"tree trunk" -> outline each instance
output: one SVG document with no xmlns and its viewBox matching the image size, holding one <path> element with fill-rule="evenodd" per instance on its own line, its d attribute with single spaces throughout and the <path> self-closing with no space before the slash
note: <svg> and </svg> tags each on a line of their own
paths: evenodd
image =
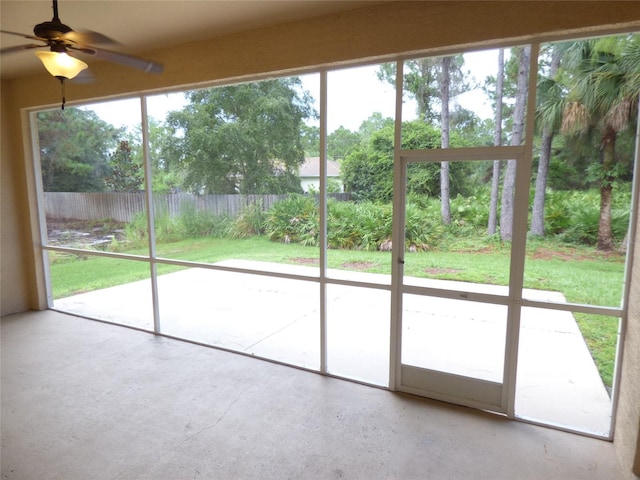
<svg viewBox="0 0 640 480">
<path fill-rule="evenodd" d="M 441 80 L 440 84 L 441 100 L 441 147 L 444 149 L 449 148 L 449 134 L 450 124 L 449 113 L 450 79 L 451 57 L 444 57 L 441 61 Z M 441 193 L 441 214 L 443 224 L 448 225 L 451 223 L 450 202 L 449 162 L 441 162 L 441 169 L 440 187 Z"/>
<path fill-rule="evenodd" d="M 498 53 L 498 70 L 496 80 L 496 94 L 495 117 L 494 146 L 500 146 L 502 142 L 502 106 L 504 75 L 504 49 L 500 49 Z M 493 236 L 496 232 L 497 224 L 497 212 L 501 166 L 500 161 L 493 161 L 492 183 L 488 227 L 488 234 Z"/>
<path fill-rule="evenodd" d="M 600 203 L 600 214 L 598 235 L 597 248 L 598 250 L 607 251 L 613 250 L 613 241 L 611 220 L 612 184 L 603 184 L 600 189 L 601 200 Z"/>
<path fill-rule="evenodd" d="M 615 161 L 615 145 L 617 133 L 613 128 L 608 126 L 602 141 L 602 152 L 603 177 L 600 190 L 600 211 L 597 246 L 597 250 L 608 251 L 613 250 L 614 246 L 612 227 L 612 194 L 614 177 L 610 173 Z"/>
<path fill-rule="evenodd" d="M 554 134 L 553 126 L 544 126 L 542 133 L 541 146 L 536 183 L 534 201 L 530 231 L 532 235 L 545 236 L 544 223 L 545 199 L 552 145 Z M 560 64 L 560 53 L 558 48 L 554 45 L 549 72 L 549 78 L 554 79 Z"/>
<path fill-rule="evenodd" d="M 544 224 L 544 218 L 545 198 L 552 144 L 554 135 L 553 130 L 549 127 L 544 127 L 542 132 L 541 149 L 539 160 L 535 191 L 533 210 L 530 230 L 531 234 L 543 237 L 545 235 Z"/>
<path fill-rule="evenodd" d="M 499 189 L 501 169 L 501 162 L 497 160 L 493 161 L 491 196 L 488 226 L 488 234 L 493 235 L 496 233 L 497 225 Z"/>
<path fill-rule="evenodd" d="M 519 62 L 517 82 L 516 100 L 513 117 L 513 126 L 511 144 L 513 146 L 519 146 L 522 141 L 524 126 L 526 101 L 528 89 L 528 76 L 530 52 L 530 47 L 526 46 L 519 49 Z M 510 241 L 512 237 L 514 198 L 516 171 L 516 164 L 515 160 L 508 161 L 504 179 L 502 196 L 500 230 L 502 241 Z"/>
<path fill-rule="evenodd" d="M 501 207 L 500 230 L 501 239 L 504 241 L 510 241 L 512 237 L 512 232 L 514 201 L 514 197 L 516 170 L 516 165 L 515 160 L 509 160 L 504 174 Z"/>
</svg>

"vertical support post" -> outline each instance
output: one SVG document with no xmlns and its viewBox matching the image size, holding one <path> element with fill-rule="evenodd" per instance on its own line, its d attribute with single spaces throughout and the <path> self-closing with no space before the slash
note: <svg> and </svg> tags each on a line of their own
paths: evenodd
<svg viewBox="0 0 640 480">
<path fill-rule="evenodd" d="M 402 330 L 402 284 L 404 256 L 404 210 L 405 188 L 405 170 L 401 156 L 403 87 L 403 60 L 398 60 L 396 64 L 396 94 L 395 117 L 393 186 L 393 210 L 392 253 L 391 284 L 390 339 L 389 372 L 389 387 L 392 391 L 397 389 L 400 385 Z"/>
<path fill-rule="evenodd" d="M 320 280 L 319 284 L 320 292 L 320 373 L 327 373 L 327 298 L 326 291 L 327 287 L 326 280 L 327 258 L 327 193 L 326 189 L 327 169 L 327 153 L 326 149 L 327 135 L 327 70 L 320 71 L 320 109 L 319 168 L 320 179 L 319 206 L 319 243 L 320 269 L 319 274 Z"/>
<path fill-rule="evenodd" d="M 515 418 L 515 400 L 517 373 L 518 353 L 525 261 L 529 203 L 529 193 L 531 178 L 533 147 L 533 141 L 535 125 L 536 96 L 539 43 L 531 44 L 531 52 L 530 56 L 524 149 L 522 158 L 516 160 L 516 173 L 514 195 L 514 204 L 509 286 L 509 301 L 506 333 L 505 360 L 503 379 L 503 395 L 502 401 L 506 406 L 507 415 L 511 418 Z"/>
<path fill-rule="evenodd" d="M 146 98 L 145 96 L 140 96 L 141 108 L 142 136 L 145 194 L 145 199 L 147 215 L 148 243 L 150 275 L 152 299 L 152 306 L 154 325 L 154 333 L 159 334 L 161 330 L 159 307 L 157 277 L 156 250 L 155 225 L 155 216 L 152 186 L 152 175 L 149 140 L 149 129 Z"/>
</svg>

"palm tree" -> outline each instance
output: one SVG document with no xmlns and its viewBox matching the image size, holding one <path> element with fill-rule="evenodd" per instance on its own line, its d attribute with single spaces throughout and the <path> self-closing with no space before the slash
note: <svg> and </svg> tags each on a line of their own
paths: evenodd
<svg viewBox="0 0 640 480">
<path fill-rule="evenodd" d="M 614 246 L 611 222 L 612 193 L 616 175 L 617 160 L 615 150 L 618 133 L 626 129 L 637 114 L 638 100 L 640 93 L 640 36 L 636 35 L 621 36 L 577 42 L 569 49 L 568 70 L 572 72 L 569 92 L 563 110 L 562 132 L 577 134 L 598 134 L 600 138 L 600 162 L 597 169 L 600 189 L 600 211 L 597 246 L 598 250 L 611 251 Z"/>
</svg>

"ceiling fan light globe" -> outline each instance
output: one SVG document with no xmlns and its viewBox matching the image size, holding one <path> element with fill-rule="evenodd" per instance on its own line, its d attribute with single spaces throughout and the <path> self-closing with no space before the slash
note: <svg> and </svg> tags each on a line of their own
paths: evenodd
<svg viewBox="0 0 640 480">
<path fill-rule="evenodd" d="M 87 64 L 76 58 L 72 57 L 65 53 L 55 52 L 47 51 L 49 52 L 38 51 L 36 54 L 50 74 L 56 77 L 62 77 L 67 79 L 71 79 L 78 75 L 84 69 L 88 68 Z"/>
</svg>

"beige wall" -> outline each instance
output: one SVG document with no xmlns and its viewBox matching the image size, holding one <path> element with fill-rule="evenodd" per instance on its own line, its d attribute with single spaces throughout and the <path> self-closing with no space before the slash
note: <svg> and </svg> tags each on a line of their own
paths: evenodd
<svg viewBox="0 0 640 480">
<path fill-rule="evenodd" d="M 165 63 L 165 73 L 159 76 L 148 75 L 109 64 L 90 62 L 97 82 L 90 85 L 69 85 L 66 96 L 69 101 L 113 96 L 138 91 L 149 91 L 183 85 L 298 69 L 319 65 L 334 65 L 356 59 L 379 59 L 399 52 L 426 51 L 445 47 L 495 43 L 508 38 L 508 43 L 554 32 L 592 31 L 600 26 L 640 26 L 640 9 L 636 2 L 560 2 L 449 2 L 394 2 L 335 15 L 217 38 L 204 42 L 179 46 L 161 51 L 147 52 L 146 56 Z M 34 220 L 27 207 L 32 195 L 26 177 L 26 162 L 23 153 L 20 108 L 59 104 L 59 85 L 47 74 L 40 74 L 2 82 L 2 215 L 1 220 L 2 242 L 1 261 L 2 272 L 1 313 L 41 308 L 45 305 L 42 278 L 36 274 L 33 240 Z M 640 266 L 634 268 L 634 301 L 624 366 L 619 420 L 615 440 L 625 471 L 629 472 L 637 449 L 640 394 L 640 338 Z"/>
<path fill-rule="evenodd" d="M 25 248 L 29 238 L 27 201 L 25 196 L 26 184 L 23 163 L 15 153 L 20 145 L 20 131 L 17 124 L 9 120 L 11 101 L 3 81 L 0 91 L 1 116 L 0 121 L 0 226 L 0 290 L 1 294 L 0 305 L 2 314 L 24 311 L 32 307 L 29 283 L 29 269 L 28 259 L 31 252 L 29 248 Z"/>
<path fill-rule="evenodd" d="M 640 476 L 640 222 L 638 222 L 636 230 L 636 241 L 633 247 L 636 266 L 632 269 L 631 294 L 629 305 L 628 327 L 625 333 L 626 337 L 622 364 L 620 396 L 619 400 L 614 443 L 623 467 L 626 467 L 630 478 L 635 478 L 630 472 L 633 467 L 636 475 Z M 638 205 L 636 205 L 636 213 L 638 210 Z"/>
</svg>

